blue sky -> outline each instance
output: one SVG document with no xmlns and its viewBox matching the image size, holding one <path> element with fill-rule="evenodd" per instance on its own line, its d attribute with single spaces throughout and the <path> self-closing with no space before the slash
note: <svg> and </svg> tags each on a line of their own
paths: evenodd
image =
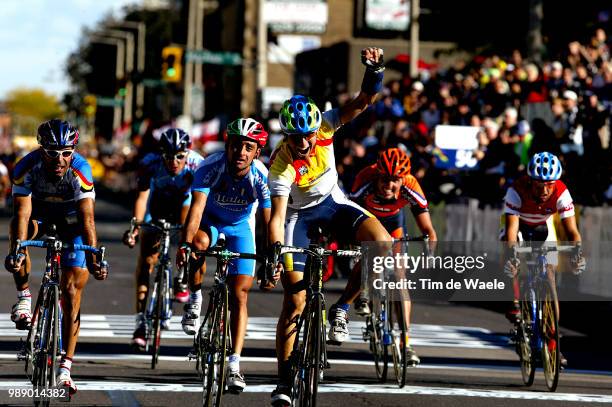
<svg viewBox="0 0 612 407">
<path fill-rule="evenodd" d="M 0 0 L 0 48 L 2 52 L 0 67 L 0 100 L 4 99 L 8 91 L 18 87 L 40 88 L 59 97 L 70 87 L 63 71 L 67 56 L 77 48 L 82 27 L 95 27 L 96 23 L 109 13 L 122 17 L 122 9 L 124 5 L 136 3 L 136 0 Z"/>
</svg>

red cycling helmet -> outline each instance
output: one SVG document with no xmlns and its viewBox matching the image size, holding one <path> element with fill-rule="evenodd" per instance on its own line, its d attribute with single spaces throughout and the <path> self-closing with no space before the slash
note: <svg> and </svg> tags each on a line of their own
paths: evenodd
<svg viewBox="0 0 612 407">
<path fill-rule="evenodd" d="M 268 134 L 265 130 L 262 124 L 255 120 L 250 118 L 240 118 L 233 121 L 227 125 L 227 137 L 234 136 L 244 137 L 256 142 L 263 148 L 266 145 Z"/>
<path fill-rule="evenodd" d="M 378 171 L 382 175 L 384 175 L 402 178 L 410 173 L 411 165 L 409 156 L 402 150 L 398 148 L 390 148 L 379 153 L 379 154 L 376 166 Z"/>
</svg>

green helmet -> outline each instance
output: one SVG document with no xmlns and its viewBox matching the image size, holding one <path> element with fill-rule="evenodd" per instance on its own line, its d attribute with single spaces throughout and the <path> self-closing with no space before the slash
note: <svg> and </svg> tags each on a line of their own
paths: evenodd
<svg viewBox="0 0 612 407">
<path fill-rule="evenodd" d="M 288 134 L 307 134 L 316 131 L 321 127 L 322 115 L 319 109 L 311 98 L 300 95 L 295 95 L 290 99 L 285 101 L 279 113 L 279 119 L 282 131 Z"/>
</svg>

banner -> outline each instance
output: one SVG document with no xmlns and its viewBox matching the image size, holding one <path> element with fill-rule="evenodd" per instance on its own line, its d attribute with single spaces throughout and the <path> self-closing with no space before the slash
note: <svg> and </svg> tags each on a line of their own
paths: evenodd
<svg viewBox="0 0 612 407">
<path fill-rule="evenodd" d="M 478 139 L 479 127 L 466 126 L 438 125 L 435 129 L 435 148 L 433 153 L 436 158 L 435 165 L 438 168 L 451 169 L 472 170 L 477 168 L 477 161 L 473 154 L 478 147 Z"/>
</svg>

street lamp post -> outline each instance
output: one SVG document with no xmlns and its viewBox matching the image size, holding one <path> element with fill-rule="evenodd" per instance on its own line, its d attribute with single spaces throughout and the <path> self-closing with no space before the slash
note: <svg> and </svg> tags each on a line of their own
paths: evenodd
<svg viewBox="0 0 612 407">
<path fill-rule="evenodd" d="M 99 43 L 116 46 L 117 49 L 116 54 L 116 67 L 115 74 L 117 81 L 124 77 L 125 73 L 124 66 L 125 68 L 125 46 L 123 41 L 119 39 L 106 37 L 98 35 L 93 35 L 89 38 L 91 43 Z M 114 105 L 113 126 L 113 131 L 115 131 L 121 126 L 121 106 Z"/>
<path fill-rule="evenodd" d="M 144 105 L 144 86 L 141 79 L 145 69 L 146 26 L 144 22 L 123 21 L 114 23 L 110 28 L 127 29 L 132 29 L 137 30 L 137 45 L 136 68 L 140 79 L 136 85 L 136 104 L 135 117 L 139 119 L 142 118 Z"/>
<path fill-rule="evenodd" d="M 132 119 L 133 86 L 131 75 L 134 70 L 135 55 L 134 44 L 134 37 L 133 33 L 119 30 L 108 29 L 99 34 L 102 36 L 114 38 L 118 38 L 125 41 L 125 71 L 127 74 L 127 78 L 125 86 L 125 95 L 123 96 L 124 102 L 124 115 L 123 120 L 131 125 Z M 118 79 L 123 79 L 123 77 Z"/>
</svg>

